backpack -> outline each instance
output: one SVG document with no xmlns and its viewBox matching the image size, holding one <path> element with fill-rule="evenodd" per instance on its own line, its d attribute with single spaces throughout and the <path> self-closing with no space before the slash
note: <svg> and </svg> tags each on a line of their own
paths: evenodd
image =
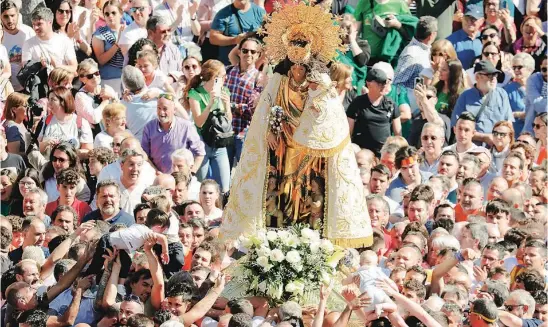
<svg viewBox="0 0 548 327">
<path fill-rule="evenodd" d="M 209 146 L 215 148 L 221 148 L 229 146 L 233 144 L 234 138 L 234 134 L 232 124 L 228 119 L 225 113 L 218 109 L 214 109 L 216 110 L 211 111 L 204 124 L 201 130 L 202 137 L 205 143 Z"/>
</svg>

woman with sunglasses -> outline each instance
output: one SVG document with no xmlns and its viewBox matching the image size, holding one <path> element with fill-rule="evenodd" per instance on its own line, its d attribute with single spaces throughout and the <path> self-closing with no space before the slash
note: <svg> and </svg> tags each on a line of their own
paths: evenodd
<svg viewBox="0 0 548 327">
<path fill-rule="evenodd" d="M 5 103 L 3 115 L 6 119 L 2 125 L 5 130 L 7 141 L 7 152 L 16 154 L 20 154 L 24 153 L 30 140 L 30 134 L 24 123 L 27 118 L 27 105 L 28 95 L 15 92 L 9 95 Z"/>
<path fill-rule="evenodd" d="M 503 87 L 509 83 L 512 77 L 512 72 L 500 69 L 501 65 L 501 52 L 499 47 L 496 43 L 492 42 L 488 42 L 483 45 L 482 54 L 477 61 L 486 60 L 490 62 L 498 69 L 503 73 L 497 75 L 497 87 Z M 472 85 L 476 83 L 475 75 L 474 70 L 474 64 L 472 67 L 466 71 L 468 76 L 472 83 Z"/>
<path fill-rule="evenodd" d="M 539 165 L 547 158 L 547 132 L 548 116 L 546 112 L 542 112 L 544 113 L 537 114 L 534 120 L 533 125 L 533 129 L 535 136 L 538 140 L 537 142 L 538 156 L 535 162 Z"/>
<path fill-rule="evenodd" d="M 525 52 L 530 54 L 535 59 L 535 69 L 538 70 L 541 64 L 543 54 L 546 54 L 547 50 L 548 38 L 542 28 L 542 20 L 535 16 L 529 16 L 525 18 L 520 27 L 522 37 L 513 44 L 513 49 L 514 53 L 518 53 Z"/>
<path fill-rule="evenodd" d="M 54 14 L 53 27 L 54 32 L 67 36 L 70 40 L 74 42 L 74 46 L 77 53 L 77 58 L 82 59 L 91 55 L 92 51 L 90 44 L 81 36 L 79 23 L 85 23 L 85 16 L 81 18 L 79 17 L 73 17 L 73 7 L 70 1 L 66 0 L 57 0 L 53 5 L 52 10 Z M 79 18 L 78 23 L 74 18 Z"/>
<path fill-rule="evenodd" d="M 495 26 L 500 32 L 503 36 L 501 41 L 501 48 L 506 49 L 510 45 L 516 41 L 516 27 L 510 14 L 510 11 L 506 8 L 501 9 L 500 2 L 499 0 L 485 0 L 483 2 L 485 17 L 484 26 Z"/>
<path fill-rule="evenodd" d="M 195 75 L 200 75 L 201 71 L 201 66 L 202 64 L 198 57 L 192 56 L 187 56 L 182 63 L 182 71 L 183 73 L 177 81 L 173 86 L 174 90 L 181 100 L 183 99 L 183 94 L 186 86 Z M 188 111 L 189 111 L 189 108 L 184 108 Z"/>
<path fill-rule="evenodd" d="M 50 153 L 49 160 L 41 171 L 41 179 L 43 182 L 43 188 L 48 196 L 48 203 L 57 199 L 59 195 L 56 178 L 57 174 L 62 170 L 70 167 L 76 171 L 80 176 L 76 189 L 76 198 L 81 201 L 88 202 L 90 199 L 90 191 L 87 185 L 83 169 L 76 149 L 69 142 L 63 142 L 54 146 Z"/>
<path fill-rule="evenodd" d="M 490 172 L 498 174 L 501 171 L 503 163 L 508 154 L 509 154 L 511 145 L 513 145 L 514 141 L 514 130 L 511 122 L 505 121 L 500 121 L 494 124 L 492 135 L 492 142 L 493 146 L 491 150 L 492 159 Z"/>
<path fill-rule="evenodd" d="M 81 157 L 85 158 L 88 151 L 93 148 L 93 137 L 90 125 L 87 120 L 80 118 L 75 114 L 74 99 L 70 90 L 62 87 L 58 87 L 50 91 L 48 98 L 48 108 L 52 113 L 44 118 L 42 128 L 38 137 L 39 144 L 41 153 L 48 155 L 53 147 L 60 142 L 68 142 L 73 145 Z"/>
<path fill-rule="evenodd" d="M 92 43 L 93 51 L 96 57 L 100 67 L 100 74 L 104 83 L 110 86 L 115 90 L 119 90 L 121 86 L 121 77 L 124 60 L 121 50 L 117 42 L 120 38 L 121 33 L 126 26 L 121 23 L 123 10 L 121 3 L 116 0 L 110 0 L 105 2 L 103 9 L 103 13 L 107 24 L 96 31 L 92 38 Z"/>
<path fill-rule="evenodd" d="M 102 112 L 107 105 L 112 102 L 117 100 L 118 97 L 115 91 L 108 85 L 100 86 L 101 78 L 98 65 L 93 59 L 89 58 L 79 63 L 77 70 L 77 72 L 79 79 L 83 86 L 75 95 L 75 106 L 77 115 L 87 120 L 92 125 L 94 134 L 97 135 L 102 129 L 99 125 L 101 122 Z"/>
<path fill-rule="evenodd" d="M 525 102 L 527 80 L 534 71 L 535 63 L 533 57 L 527 53 L 517 53 L 512 60 L 512 65 L 514 76 L 511 82 L 503 87 L 508 94 L 510 103 L 515 120 L 513 124 L 516 135 L 520 134 L 524 126 L 525 114 L 526 107 Z"/>
</svg>

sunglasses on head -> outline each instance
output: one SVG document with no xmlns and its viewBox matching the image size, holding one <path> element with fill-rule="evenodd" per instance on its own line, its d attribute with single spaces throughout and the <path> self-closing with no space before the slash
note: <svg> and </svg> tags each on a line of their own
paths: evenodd
<svg viewBox="0 0 548 327">
<path fill-rule="evenodd" d="M 100 76 L 100 72 L 98 71 L 97 71 L 93 73 L 80 75 L 80 78 L 84 78 L 84 77 L 88 79 L 92 79 L 95 76 Z"/>
<path fill-rule="evenodd" d="M 69 9 L 65 10 L 61 9 L 57 9 L 57 12 L 61 14 L 69 15 L 71 12 L 71 10 Z"/>
<path fill-rule="evenodd" d="M 104 16 L 108 18 L 108 17 L 117 15 L 119 13 L 115 11 L 111 11 L 113 12 L 104 12 Z"/>
<path fill-rule="evenodd" d="M 175 98 L 173 94 L 165 93 L 163 93 L 158 96 L 159 99 L 162 98 L 166 99 L 170 101 L 175 101 Z"/>
<path fill-rule="evenodd" d="M 259 51 L 255 50 L 247 49 L 243 48 L 245 49 L 241 49 L 241 51 L 244 55 L 245 54 L 251 53 L 253 55 L 257 53 Z"/>
</svg>

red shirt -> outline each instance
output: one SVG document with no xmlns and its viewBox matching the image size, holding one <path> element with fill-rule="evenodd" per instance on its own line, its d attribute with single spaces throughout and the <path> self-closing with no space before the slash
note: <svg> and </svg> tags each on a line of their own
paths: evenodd
<svg viewBox="0 0 548 327">
<path fill-rule="evenodd" d="M 459 202 L 455 207 L 455 222 L 466 222 L 468 218 L 468 216 L 473 215 L 478 215 L 482 216 L 484 215 L 482 209 L 482 208 L 475 210 L 474 211 L 469 213 L 465 213 L 464 209 L 462 207 Z"/>
<path fill-rule="evenodd" d="M 80 220 L 88 213 L 92 211 L 89 205 L 86 203 L 75 198 L 73 203 L 71 206 L 76 212 L 78 216 L 78 221 L 82 221 Z M 45 210 L 47 215 L 51 217 L 56 208 L 59 206 L 59 199 L 56 200 L 51 202 L 46 205 L 46 209 Z"/>
</svg>

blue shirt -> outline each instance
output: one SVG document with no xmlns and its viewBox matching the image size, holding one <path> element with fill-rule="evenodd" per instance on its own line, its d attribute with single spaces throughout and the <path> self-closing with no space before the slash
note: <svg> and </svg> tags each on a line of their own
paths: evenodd
<svg viewBox="0 0 548 327">
<path fill-rule="evenodd" d="M 525 102 L 526 110 L 526 116 L 523 130 L 528 132 L 533 133 L 532 125 L 534 121 L 535 116 L 539 113 L 547 111 L 547 98 L 546 91 L 543 92 L 543 88 L 545 88 L 547 82 L 543 80 L 541 72 L 536 73 L 531 75 L 527 81 L 526 90 L 526 98 Z"/>
<path fill-rule="evenodd" d="M 128 227 L 129 227 L 134 224 L 135 224 L 135 220 L 133 216 L 120 209 L 119 213 L 115 216 L 107 221 L 110 225 L 121 223 L 119 224 L 124 224 Z M 102 218 L 99 208 L 89 213 L 85 216 L 83 217 L 82 222 L 82 223 L 87 221 L 96 220 L 103 220 L 103 216 Z"/>
<path fill-rule="evenodd" d="M 508 95 L 504 89 L 497 87 L 491 92 L 491 96 L 487 95 L 485 98 L 489 98 L 484 110 L 480 117 L 476 117 L 476 130 L 481 133 L 492 133 L 492 130 L 495 123 L 499 121 L 508 121 L 513 122 L 514 120 L 508 97 Z M 458 98 L 453 111 L 451 119 L 451 127 L 455 126 L 457 119 L 463 112 L 467 111 L 475 115 L 479 112 L 482 104 L 485 99 L 477 88 L 475 87 L 464 91 Z"/>
<path fill-rule="evenodd" d="M 261 25 L 266 11 L 262 8 L 251 2 L 251 8 L 245 12 L 236 9 L 233 5 L 229 5 L 220 10 L 213 19 L 211 26 L 212 30 L 220 31 L 223 35 L 231 37 L 244 33 L 257 31 Z M 228 55 L 234 46 L 234 45 L 228 46 L 219 46 L 219 55 L 218 59 L 226 65 L 229 65 Z"/>
<path fill-rule="evenodd" d="M 94 308 L 94 303 L 96 292 L 92 292 L 88 290 L 83 293 L 77 316 L 75 320 L 74 326 L 78 324 L 83 323 L 93 326 L 97 323 L 100 317 L 99 313 Z M 60 317 L 64 315 L 71 304 L 73 299 L 72 290 L 69 288 L 56 297 L 49 305 L 48 315 Z"/>
<path fill-rule="evenodd" d="M 398 203 L 402 203 L 403 199 L 402 194 L 403 191 L 407 190 L 407 186 L 404 181 L 401 175 L 392 181 L 389 187 L 386 192 L 387 196 Z M 421 179 L 421 183 L 426 183 L 432 175 L 432 173 L 420 171 Z"/>
<path fill-rule="evenodd" d="M 455 32 L 448 37 L 447 38 L 453 45 L 457 54 L 458 59 L 460 60 L 464 69 L 469 69 L 477 56 L 481 55 L 482 49 L 482 44 L 479 36 L 472 40 L 462 29 Z"/>
<path fill-rule="evenodd" d="M 525 87 L 521 86 L 518 82 L 511 82 L 502 88 L 507 92 L 509 98 L 509 102 L 513 112 L 524 112 L 526 107 L 525 104 Z M 517 139 L 521 132 L 524 126 L 524 119 L 515 119 L 513 125 L 515 137 Z"/>
</svg>

